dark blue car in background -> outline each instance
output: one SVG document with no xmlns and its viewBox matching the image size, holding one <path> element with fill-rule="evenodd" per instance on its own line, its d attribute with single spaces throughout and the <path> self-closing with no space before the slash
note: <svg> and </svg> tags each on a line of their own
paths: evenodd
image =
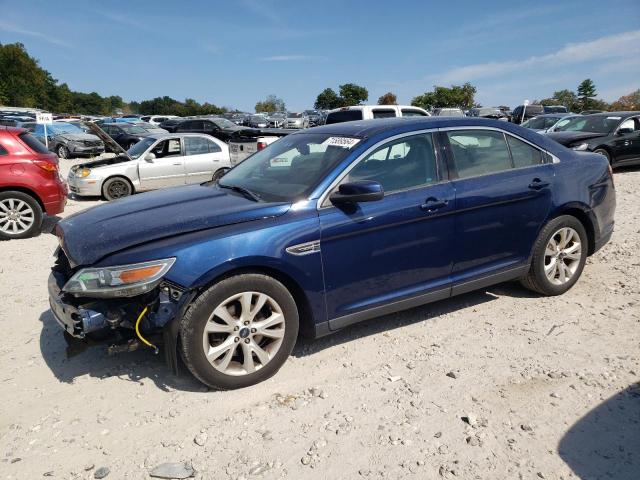
<svg viewBox="0 0 640 480">
<path fill-rule="evenodd" d="M 162 344 L 169 364 L 175 369 L 179 352 L 192 373 L 205 384 L 219 388 L 242 388 L 270 377 L 282 366 L 295 344 L 299 332 L 317 338 L 358 322 L 514 279 L 542 295 L 561 295 L 579 279 L 587 257 L 609 240 L 614 226 L 615 192 L 610 166 L 602 155 L 572 151 L 547 138 L 516 125 L 480 118 L 383 118 L 330 125 L 290 134 L 239 164 L 217 182 L 145 193 L 97 207 L 64 219 L 56 226 L 61 246 L 49 282 L 50 305 L 69 342 L 108 343 L 115 350 Z"/>
</svg>

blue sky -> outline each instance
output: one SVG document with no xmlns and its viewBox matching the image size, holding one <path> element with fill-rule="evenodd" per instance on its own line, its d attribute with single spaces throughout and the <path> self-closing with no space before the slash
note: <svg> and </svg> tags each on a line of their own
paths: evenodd
<svg viewBox="0 0 640 480">
<path fill-rule="evenodd" d="M 543 98 L 562 88 L 574 89 L 583 78 L 593 78 L 600 96 L 609 102 L 640 87 L 640 0 L 520 1 L 464 1 L 284 0 L 78 1 L 0 0 L 0 43 L 21 41 L 52 75 L 75 90 L 121 96 L 128 101 L 168 95 L 181 100 L 187 97 L 246 110 L 271 93 L 283 98 L 291 111 L 311 107 L 319 91 L 351 81 L 367 87 L 371 104 L 387 90 L 396 93 L 401 104 L 437 85 L 470 82 L 478 87 L 477 100 L 484 105 L 516 105 L 526 99 Z"/>
</svg>

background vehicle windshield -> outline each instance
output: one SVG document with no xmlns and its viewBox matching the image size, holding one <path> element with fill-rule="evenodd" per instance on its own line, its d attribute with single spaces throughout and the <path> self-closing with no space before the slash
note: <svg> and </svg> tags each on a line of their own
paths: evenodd
<svg viewBox="0 0 640 480">
<path fill-rule="evenodd" d="M 226 119 L 222 118 L 217 118 L 212 120 L 212 122 L 221 128 L 229 128 L 236 127 L 236 125 L 232 122 Z"/>
<path fill-rule="evenodd" d="M 273 143 L 266 148 L 254 154 L 227 173 L 219 182 L 221 186 L 241 186 L 257 194 L 265 201 L 278 201 L 293 202 L 307 197 L 325 176 L 329 172 L 350 153 L 350 149 L 338 146 L 330 145 L 328 140 L 334 136 L 326 134 L 314 134 L 306 133 L 287 136 Z"/>
<path fill-rule="evenodd" d="M 136 159 L 140 157 L 156 140 L 152 138 L 145 138 L 133 145 L 127 152 L 131 158 Z"/>
<path fill-rule="evenodd" d="M 143 128 L 139 126 L 131 125 L 120 125 L 120 126 L 126 133 L 133 134 L 143 134 L 148 132 Z"/>
<path fill-rule="evenodd" d="M 48 130 L 55 134 L 70 133 L 84 133 L 81 129 L 74 125 L 67 123 L 54 123 L 48 126 Z"/>
<path fill-rule="evenodd" d="M 287 116 L 290 118 L 301 118 L 302 116 L 302 114 L 300 113 L 291 113 Z"/>
<path fill-rule="evenodd" d="M 591 116 L 577 117 L 570 120 L 565 124 L 556 126 L 555 131 L 571 131 L 595 133 L 600 133 L 604 134 L 612 132 L 622 119 L 620 116 L 599 116 Z"/>
</svg>

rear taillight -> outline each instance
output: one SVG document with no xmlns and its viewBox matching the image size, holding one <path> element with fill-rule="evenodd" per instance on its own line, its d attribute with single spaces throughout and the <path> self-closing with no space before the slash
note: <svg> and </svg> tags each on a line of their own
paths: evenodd
<svg viewBox="0 0 640 480">
<path fill-rule="evenodd" d="M 266 148 L 267 144 L 266 142 L 258 141 L 257 144 L 257 150 L 259 151 L 265 148 Z"/>
<path fill-rule="evenodd" d="M 34 165 L 48 172 L 57 172 L 58 168 L 59 167 L 55 164 L 44 160 L 33 160 Z"/>
</svg>

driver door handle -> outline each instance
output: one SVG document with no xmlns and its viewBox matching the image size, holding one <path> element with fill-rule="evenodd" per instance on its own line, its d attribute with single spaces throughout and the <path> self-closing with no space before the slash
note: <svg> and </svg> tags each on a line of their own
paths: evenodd
<svg viewBox="0 0 640 480">
<path fill-rule="evenodd" d="M 420 209 L 424 211 L 429 212 L 435 211 L 447 206 L 448 204 L 448 200 L 440 200 L 434 197 L 428 197 L 424 203 L 420 205 Z"/>
<path fill-rule="evenodd" d="M 528 186 L 529 189 L 536 190 L 540 190 L 548 186 L 549 186 L 549 182 L 545 182 L 541 180 L 538 178 L 534 178 L 530 184 Z"/>
</svg>

